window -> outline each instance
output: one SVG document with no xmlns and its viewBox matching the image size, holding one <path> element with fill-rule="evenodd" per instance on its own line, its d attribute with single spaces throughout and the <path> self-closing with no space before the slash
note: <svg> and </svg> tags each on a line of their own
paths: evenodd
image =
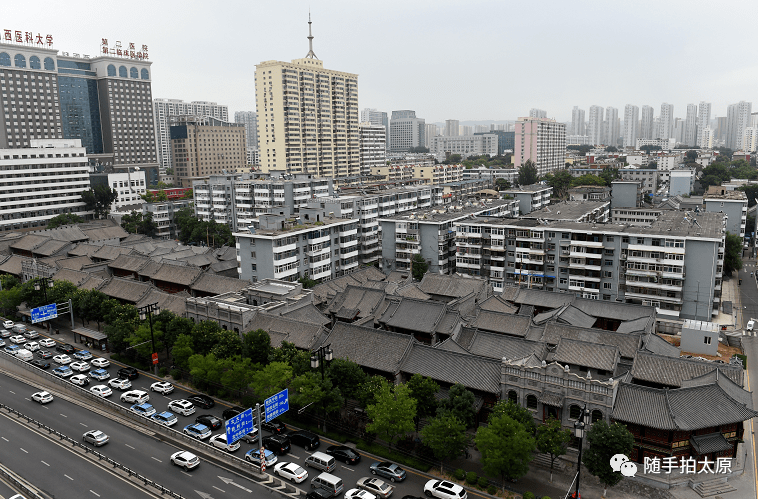
<svg viewBox="0 0 758 499">
<path fill-rule="evenodd" d="M 31 69 L 37 69 L 37 70 L 41 69 L 41 65 L 39 57 L 35 56 L 31 56 L 29 60 L 29 64 Z"/>
<path fill-rule="evenodd" d="M 614 236 L 606 236 L 606 241 L 609 242 L 614 242 Z"/>
<path fill-rule="evenodd" d="M 572 404 L 569 409 L 569 419 L 574 420 L 579 420 L 581 416 L 582 411 L 580 406 L 573 404 Z"/>
<path fill-rule="evenodd" d="M 120 66 L 119 69 L 119 76 L 123 78 L 127 78 L 128 76 L 127 72 L 127 68 L 124 66 Z"/>
<path fill-rule="evenodd" d="M 130 68 L 130 77 L 134 79 L 138 79 L 139 75 L 138 71 L 135 67 L 131 67 L 133 68 Z"/>
<path fill-rule="evenodd" d="M 11 66 L 11 60 L 9 54 L 5 52 L 1 52 L 3 53 L 0 53 L 0 66 L 4 66 L 9 67 Z"/>
<path fill-rule="evenodd" d="M 513 402 L 514 404 L 518 403 L 518 396 L 516 391 L 511 390 L 511 391 L 508 392 L 508 400 Z"/>
<path fill-rule="evenodd" d="M 147 69 L 143 68 L 142 70 L 141 68 L 141 79 L 145 80 L 149 80 L 149 73 Z"/>
<path fill-rule="evenodd" d="M 605 266 L 613 266 L 613 261 L 611 260 L 605 260 L 604 263 Z"/>
<path fill-rule="evenodd" d="M 115 76 L 117 75 L 115 66 L 113 64 L 109 64 L 107 68 L 107 76 Z"/>
<path fill-rule="evenodd" d="M 44 60 L 44 69 L 50 71 L 54 71 L 55 69 L 55 64 L 53 59 L 47 56 Z"/>
<path fill-rule="evenodd" d="M 603 288 L 606 289 L 612 289 L 612 283 L 605 282 L 604 284 L 603 282 Z"/>
<path fill-rule="evenodd" d="M 26 68 L 26 58 L 21 54 L 16 54 L 14 58 L 14 62 L 16 67 L 21 68 Z M 723 202 L 722 205 L 723 207 Z"/>
<path fill-rule="evenodd" d="M 536 410 L 538 406 L 538 401 L 536 396 L 532 394 L 531 394 L 527 396 L 527 408 L 529 409 Z"/>
<path fill-rule="evenodd" d="M 612 278 L 613 276 L 613 275 L 612 271 L 603 271 L 603 277 L 606 278 Z"/>
<path fill-rule="evenodd" d="M 603 294 L 603 300 L 606 301 L 610 301 L 611 299 L 611 295 L 607 294 Z"/>
<path fill-rule="evenodd" d="M 599 409 L 598 411 L 597 409 L 592 411 L 591 416 L 591 423 L 594 423 L 598 421 L 603 419 L 603 414 Z"/>
<path fill-rule="evenodd" d="M 704 344 L 707 345 L 711 345 L 711 340 L 713 339 L 709 336 L 705 336 L 704 339 Z"/>
</svg>

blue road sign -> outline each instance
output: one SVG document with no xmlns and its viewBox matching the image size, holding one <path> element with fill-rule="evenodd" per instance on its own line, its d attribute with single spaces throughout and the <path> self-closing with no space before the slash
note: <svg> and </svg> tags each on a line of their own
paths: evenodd
<svg viewBox="0 0 758 499">
<path fill-rule="evenodd" d="M 264 407 L 265 405 L 265 421 L 270 421 L 289 410 L 288 389 L 285 389 L 280 392 L 265 400 Z"/>
<path fill-rule="evenodd" d="M 57 309 L 57 305 L 54 303 L 35 308 L 31 309 L 31 322 L 36 323 L 53 319 L 58 316 Z"/>
<path fill-rule="evenodd" d="M 253 431 L 254 425 L 253 410 L 250 408 L 243 412 L 227 420 L 225 424 L 225 429 L 227 438 L 227 442 L 232 443 L 237 441 L 245 435 Z"/>
</svg>

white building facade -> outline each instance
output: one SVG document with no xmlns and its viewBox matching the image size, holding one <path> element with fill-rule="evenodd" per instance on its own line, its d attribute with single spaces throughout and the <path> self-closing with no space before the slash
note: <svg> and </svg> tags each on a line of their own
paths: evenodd
<svg viewBox="0 0 758 499">
<path fill-rule="evenodd" d="M 386 131 L 385 126 L 368 123 L 361 123 L 359 127 L 360 132 L 359 136 L 360 144 L 360 169 L 361 175 L 367 175 L 371 174 L 371 169 L 377 167 L 384 165 L 386 161 Z"/>
</svg>

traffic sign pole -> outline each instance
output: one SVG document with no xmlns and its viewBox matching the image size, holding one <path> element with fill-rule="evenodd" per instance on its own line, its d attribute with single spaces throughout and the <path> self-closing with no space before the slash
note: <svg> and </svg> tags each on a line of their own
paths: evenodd
<svg viewBox="0 0 758 499">
<path fill-rule="evenodd" d="M 265 449 L 263 445 L 262 438 L 261 416 L 260 405 L 259 403 L 256 403 L 256 421 L 255 423 L 258 429 L 258 440 L 260 452 L 261 473 L 265 473 Z"/>
</svg>

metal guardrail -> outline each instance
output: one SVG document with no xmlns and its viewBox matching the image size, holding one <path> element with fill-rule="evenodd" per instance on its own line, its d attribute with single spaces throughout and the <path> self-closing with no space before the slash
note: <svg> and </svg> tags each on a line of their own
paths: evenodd
<svg viewBox="0 0 758 499">
<path fill-rule="evenodd" d="M 36 491 L 31 489 L 23 482 L 18 479 L 17 475 L 9 470 L 4 466 L 0 464 L 0 474 L 7 479 L 13 483 L 13 485 L 29 496 L 33 499 L 45 499 L 44 497 L 39 495 Z"/>
</svg>

